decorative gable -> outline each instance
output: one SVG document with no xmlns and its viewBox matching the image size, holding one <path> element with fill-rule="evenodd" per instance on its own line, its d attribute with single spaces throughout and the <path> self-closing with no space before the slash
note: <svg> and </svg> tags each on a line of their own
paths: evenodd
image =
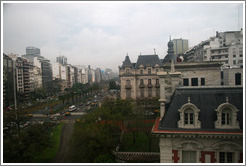
<svg viewBox="0 0 246 166">
<path fill-rule="evenodd" d="M 233 105 L 228 102 L 228 96 L 226 99 L 226 103 L 221 104 L 215 111 L 217 112 L 217 121 L 215 121 L 215 128 L 220 129 L 239 129 L 239 122 L 237 120 L 237 115 L 238 109 Z"/>
<path fill-rule="evenodd" d="M 178 127 L 181 128 L 189 128 L 193 129 L 197 128 L 201 128 L 201 124 L 199 120 L 198 119 L 199 113 L 200 111 L 194 104 L 190 103 L 190 98 L 188 98 L 188 103 L 185 104 L 178 110 L 180 114 L 180 120 L 178 122 Z"/>
</svg>

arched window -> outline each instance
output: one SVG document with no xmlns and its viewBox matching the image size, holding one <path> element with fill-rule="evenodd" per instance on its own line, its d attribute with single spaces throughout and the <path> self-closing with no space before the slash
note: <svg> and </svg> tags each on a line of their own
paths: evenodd
<svg viewBox="0 0 246 166">
<path fill-rule="evenodd" d="M 228 102 L 228 98 L 225 100 L 227 100 L 226 103 L 221 104 L 215 111 L 217 112 L 217 121 L 215 121 L 215 128 L 222 129 L 239 129 L 239 122 L 237 120 L 237 115 L 238 109 L 233 105 Z"/>
<path fill-rule="evenodd" d="M 178 122 L 178 127 L 181 128 L 201 128 L 201 124 L 199 120 L 198 119 L 199 113 L 200 111 L 194 104 L 190 103 L 190 99 L 188 97 L 188 103 L 185 104 L 178 110 L 180 114 L 180 120 Z"/>
</svg>

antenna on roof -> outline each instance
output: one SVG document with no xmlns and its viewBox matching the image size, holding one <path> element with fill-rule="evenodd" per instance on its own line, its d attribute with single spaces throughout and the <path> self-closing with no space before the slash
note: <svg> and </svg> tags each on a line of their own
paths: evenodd
<svg viewBox="0 0 246 166">
<path fill-rule="evenodd" d="M 170 40 L 171 42 L 171 35 L 169 35 Z"/>
<path fill-rule="evenodd" d="M 154 55 L 156 55 L 156 51 L 154 47 Z"/>
<path fill-rule="evenodd" d="M 141 56 L 141 51 L 140 54 Z"/>
<path fill-rule="evenodd" d="M 238 5 L 238 31 L 239 29 L 239 3 Z"/>
</svg>

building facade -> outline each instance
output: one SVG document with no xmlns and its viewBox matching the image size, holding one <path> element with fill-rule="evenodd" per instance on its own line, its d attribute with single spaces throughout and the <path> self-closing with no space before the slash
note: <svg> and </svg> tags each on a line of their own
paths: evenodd
<svg viewBox="0 0 246 166">
<path fill-rule="evenodd" d="M 33 64 L 26 59 L 21 57 L 17 57 L 16 62 L 16 69 L 17 73 L 16 78 L 17 88 L 17 92 L 24 95 L 26 101 L 27 100 L 28 100 L 30 91 L 31 92 L 34 91 L 34 81 L 33 68 Z"/>
<path fill-rule="evenodd" d="M 159 97 L 160 88 L 159 83 L 159 78 L 157 75 L 158 72 L 162 70 L 161 66 L 161 62 L 158 56 L 159 55 L 139 55 L 136 63 L 131 63 L 129 56 L 127 55 L 121 67 L 119 67 L 119 74 L 121 85 L 121 97 L 122 99 L 126 99 L 131 98 L 135 100 L 138 99 L 143 99 L 147 98 L 151 99 L 157 97 Z"/>
<path fill-rule="evenodd" d="M 243 67 L 243 32 L 241 28 L 241 31 L 234 31 L 220 32 L 216 32 L 216 36 L 204 41 L 190 49 L 184 54 L 184 59 L 189 62 L 194 61 L 218 61 L 223 63 L 223 68 L 228 67 Z"/>
<path fill-rule="evenodd" d="M 13 60 L 5 54 L 3 54 L 3 107 L 4 109 L 14 104 L 14 86 L 17 86 L 14 83 L 15 69 Z"/>
<path fill-rule="evenodd" d="M 163 112 L 153 128 L 152 133 L 160 138 L 160 162 L 165 163 L 243 163 L 243 87 L 209 87 L 185 88 L 177 88 L 168 107 L 165 108 L 165 102 Z"/>
</svg>

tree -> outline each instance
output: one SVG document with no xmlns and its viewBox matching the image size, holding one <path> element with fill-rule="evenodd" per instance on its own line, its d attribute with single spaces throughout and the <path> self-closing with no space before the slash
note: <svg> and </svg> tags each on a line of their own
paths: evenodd
<svg viewBox="0 0 246 166">
<path fill-rule="evenodd" d="M 116 81 L 114 80 L 110 80 L 109 83 L 109 89 L 115 89 L 119 90 L 120 89 L 119 86 L 116 85 Z"/>
</svg>

